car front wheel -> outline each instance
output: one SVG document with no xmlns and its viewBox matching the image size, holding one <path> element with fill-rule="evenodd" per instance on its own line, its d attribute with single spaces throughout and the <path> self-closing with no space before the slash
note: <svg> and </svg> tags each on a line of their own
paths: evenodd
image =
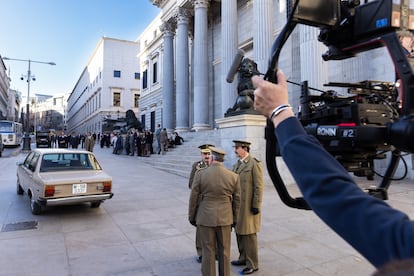
<svg viewBox="0 0 414 276">
<path fill-rule="evenodd" d="M 42 210 L 41 206 L 38 202 L 33 199 L 31 199 L 31 203 L 30 205 L 32 214 L 37 215 L 39 215 L 40 214 Z"/>
</svg>

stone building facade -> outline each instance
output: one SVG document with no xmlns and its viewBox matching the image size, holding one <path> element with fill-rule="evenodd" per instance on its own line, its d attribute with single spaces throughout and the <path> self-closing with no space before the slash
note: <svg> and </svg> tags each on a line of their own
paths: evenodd
<svg viewBox="0 0 414 276">
<path fill-rule="evenodd" d="M 138 54 L 139 50 L 138 42 L 102 37 L 96 47 L 82 73 L 72 91 L 67 101 L 66 114 L 67 133 L 85 133 L 89 132 L 98 133 L 102 131 L 102 127 L 105 118 L 124 118 L 127 110 L 132 109 L 136 115 L 138 111 L 138 101 L 140 93 L 139 85 L 140 81 Z"/>
<path fill-rule="evenodd" d="M 7 69 L 0 55 L 0 119 L 10 119 L 11 116 L 8 114 L 12 112 L 11 111 L 9 105 L 9 93 L 10 81 L 8 76 L 7 75 Z"/>
<path fill-rule="evenodd" d="M 158 40 L 156 57 L 161 79 L 156 87 L 153 101 L 146 100 L 143 109 L 155 111 L 155 119 L 161 122 L 164 127 L 171 130 L 196 130 L 211 129 L 217 127 L 215 120 L 223 118 L 227 109 L 233 105 L 237 97 L 236 83 L 226 83 L 226 76 L 238 48 L 244 50 L 245 56 L 255 61 L 260 72 L 265 73 L 267 69 L 271 46 L 286 21 L 287 10 L 286 1 L 268 0 L 228 0 L 224 1 L 194 0 L 152 0 L 153 4 L 161 9 L 160 26 L 162 41 Z M 389 69 L 392 63 L 384 48 L 361 54 L 357 57 L 342 61 L 323 62 L 321 56 L 327 49 L 318 39 L 319 29 L 310 26 L 298 25 L 283 49 L 280 57 L 279 66 L 293 82 L 309 81 L 309 85 L 318 89 L 327 89 L 322 85 L 329 81 L 344 82 L 355 82 L 369 79 L 393 81 L 394 73 Z M 299 104 L 300 87 L 290 84 L 291 101 L 296 108 Z M 148 90 L 146 94 L 152 94 L 151 89 L 147 87 L 142 90 Z M 151 62 L 155 57 L 150 57 L 146 62 Z M 141 63 L 146 59 L 141 56 Z"/>
</svg>

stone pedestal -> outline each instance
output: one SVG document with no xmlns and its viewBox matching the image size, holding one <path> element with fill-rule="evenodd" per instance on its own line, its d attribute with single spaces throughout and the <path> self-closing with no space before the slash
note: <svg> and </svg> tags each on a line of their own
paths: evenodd
<svg viewBox="0 0 414 276">
<path fill-rule="evenodd" d="M 232 168 L 232 166 L 237 160 L 234 150 L 230 152 L 234 145 L 233 140 L 241 140 L 251 142 L 250 153 L 255 157 L 262 162 L 264 177 L 266 185 L 273 185 L 268 174 L 266 164 L 266 146 L 265 133 L 266 119 L 263 115 L 258 115 L 242 114 L 244 115 L 232 116 L 220 119 L 216 119 L 216 123 L 219 127 L 221 146 L 227 153 L 224 164 L 228 168 Z M 295 182 L 292 178 L 281 157 L 278 157 L 277 163 L 279 171 L 287 186 Z"/>
</svg>

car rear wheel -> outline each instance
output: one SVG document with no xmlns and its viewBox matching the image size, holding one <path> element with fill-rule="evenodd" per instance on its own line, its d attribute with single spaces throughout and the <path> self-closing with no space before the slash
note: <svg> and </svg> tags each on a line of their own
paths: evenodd
<svg viewBox="0 0 414 276">
<path fill-rule="evenodd" d="M 17 180 L 17 193 L 18 195 L 22 195 L 24 192 L 24 191 L 21 186 L 19 180 Z"/>
<path fill-rule="evenodd" d="M 42 209 L 39 203 L 33 199 L 31 199 L 31 203 L 30 205 L 32 214 L 37 215 L 39 215 L 41 213 Z"/>
<path fill-rule="evenodd" d="M 91 202 L 91 208 L 98 208 L 100 206 L 101 202 Z"/>
</svg>

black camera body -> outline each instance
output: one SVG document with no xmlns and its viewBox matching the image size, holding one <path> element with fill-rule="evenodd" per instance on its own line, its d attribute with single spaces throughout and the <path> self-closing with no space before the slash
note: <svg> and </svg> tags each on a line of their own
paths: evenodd
<svg viewBox="0 0 414 276">
<path fill-rule="evenodd" d="M 329 0 L 328 2 L 332 9 L 336 11 L 329 20 L 326 17 L 323 22 L 309 16 L 304 22 L 300 6 L 311 1 L 305 0 L 300 0 L 298 10 L 295 19 L 300 22 L 319 27 L 321 31 L 318 39 L 326 45 L 330 49 L 321 57 L 325 60 L 338 60 L 348 58 L 353 56 L 360 51 L 366 51 L 372 48 L 378 47 L 378 44 L 372 43 L 369 40 L 375 36 L 395 31 L 403 31 L 408 32 L 414 30 L 414 7 L 409 7 L 408 1 L 402 0 L 400 4 L 394 4 L 392 0 L 382 0 L 372 1 L 361 5 L 359 1 L 351 1 Z M 359 44 L 364 41 L 364 47 L 359 47 L 355 48 L 354 46 Z M 314 13 L 313 16 L 319 17 L 319 13 Z"/>
<path fill-rule="evenodd" d="M 318 95 L 311 95 L 306 82 L 302 83 L 302 93 L 300 99 L 300 111 L 297 115 L 308 134 L 315 136 L 325 148 L 329 152 L 350 172 L 357 176 L 362 176 L 373 179 L 375 173 L 374 168 L 374 160 L 387 158 L 384 152 L 389 151 L 393 148 L 388 140 L 388 125 L 398 119 L 398 104 L 396 90 L 393 83 L 368 81 L 354 84 L 342 83 L 330 83 L 329 86 L 351 87 L 348 90 L 349 96 L 341 96 L 331 90 Z"/>
</svg>

